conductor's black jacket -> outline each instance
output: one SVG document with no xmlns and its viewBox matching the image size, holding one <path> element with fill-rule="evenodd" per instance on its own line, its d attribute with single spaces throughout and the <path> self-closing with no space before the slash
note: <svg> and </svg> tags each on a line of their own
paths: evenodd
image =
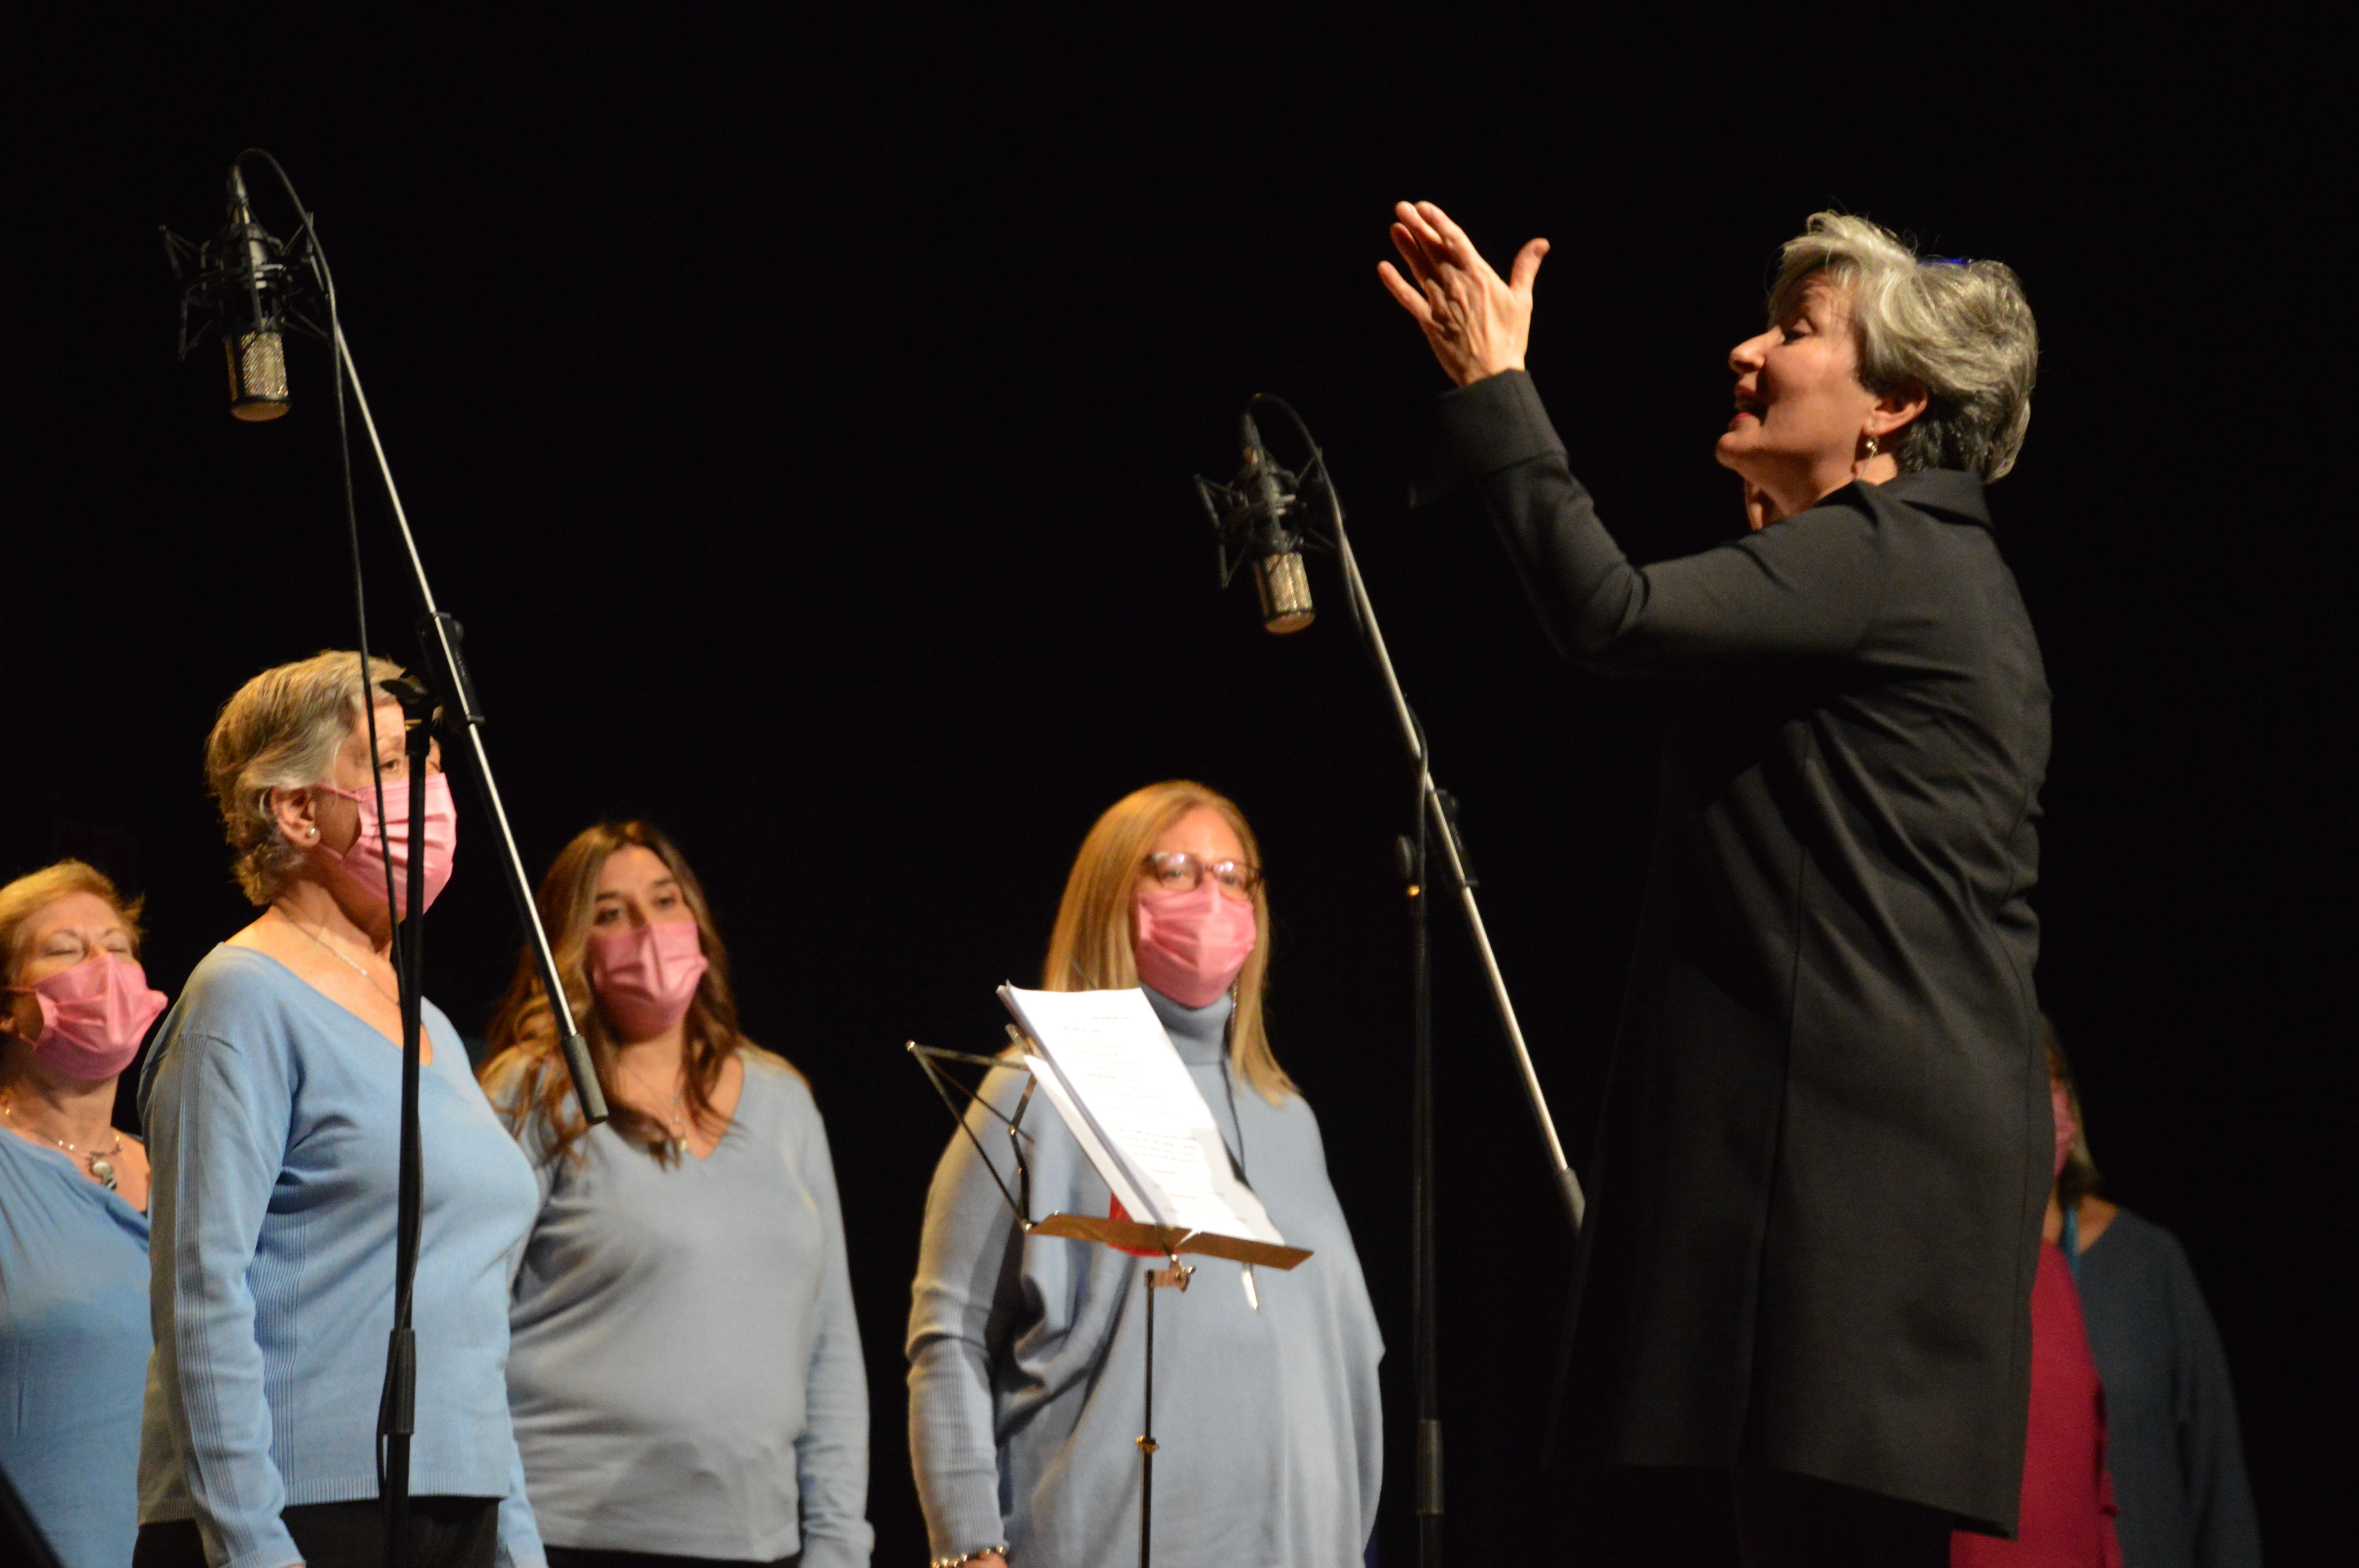
<svg viewBox="0 0 2359 1568">
<path fill-rule="evenodd" d="M 2052 1159 L 2048 1081 L 2034 984 L 2038 795 L 2049 752 L 2049 697 L 2036 638 L 1973 474 L 1935 470 L 1846 488 L 1740 541 L 1652 567 L 1633 567 L 1598 520 L 1527 374 L 1482 380 L 1440 400 L 1444 469 L 1477 485 L 1551 638 L 1570 659 L 1601 670 L 1701 676 L 1668 741 L 1647 893 L 1591 1178 L 1574 1342 L 1574 1421 L 1594 1459 L 1652 1465 L 1760 1465 L 1916 1501 L 2012 1534 L 2019 1500 L 2028 1385 L 2029 1297 Z"/>
</svg>

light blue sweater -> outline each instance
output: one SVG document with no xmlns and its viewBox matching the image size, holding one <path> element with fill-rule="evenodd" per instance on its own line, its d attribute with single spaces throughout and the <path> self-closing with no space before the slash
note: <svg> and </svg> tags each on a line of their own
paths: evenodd
<svg viewBox="0 0 2359 1568">
<path fill-rule="evenodd" d="M 223 945 L 201 961 L 158 1033 L 141 1085 L 153 1176 L 155 1356 L 150 1369 L 140 1455 L 140 1521 L 194 1519 L 214 1568 L 280 1568 L 302 1560 L 279 1518 L 283 1507 L 376 1498 L 375 1425 L 392 1315 L 400 1052 L 382 1035 L 268 956 Z M 531 1225 L 538 1195 L 529 1167 L 474 1082 L 460 1037 L 430 1001 L 423 1011 L 434 1058 L 420 1075 L 425 1205 L 415 1294 L 418 1364 L 412 1494 L 500 1498 L 500 1554 L 516 1568 L 538 1568 L 544 1557 L 526 1498 L 506 1399 L 508 1283 Z"/>
<path fill-rule="evenodd" d="M 142 1391 L 151 1343 L 148 1324 L 148 1224 L 147 1217 L 82 1174 L 74 1159 L 0 1132 L 0 1464 L 67 1568 L 123 1568 L 130 1560 L 136 1530 L 136 1473 Z"/>
<path fill-rule="evenodd" d="M 1158 1568 L 1354 1568 L 1375 1526 L 1383 1451 L 1376 1369 L 1383 1347 L 1351 1236 L 1329 1182 L 1317 1120 L 1299 1097 L 1273 1105 L 1229 1075 L 1223 1045 L 1230 1000 L 1194 1011 L 1147 992 L 1247 1179 L 1288 1242 L 1315 1254 L 1292 1272 L 1256 1269 L 1257 1311 L 1235 1263 L 1201 1258 L 1190 1290 L 1158 1292 L 1156 1335 L 1154 1557 Z M 911 1450 L 933 1553 L 951 1556 L 1007 1541 L 1019 1568 L 1094 1568 L 1133 1559 L 1138 1546 L 1144 1260 L 1089 1241 L 1022 1237 L 971 1142 L 954 1133 L 929 1191 L 909 1329 Z M 1043 1096 L 1025 1114 L 1033 1219 L 1055 1211 L 1105 1216 L 1111 1195 Z M 968 1117 L 1013 1189 L 1005 1128 L 976 1107 Z M 1027 1075 L 1003 1067 L 987 1075 L 983 1096 L 1011 1115 Z"/>
<path fill-rule="evenodd" d="M 521 1130 L 544 1196 L 514 1290 L 508 1390 L 535 1516 L 547 1541 L 568 1547 L 766 1562 L 800 1552 L 800 1568 L 868 1568 L 874 1536 L 866 1519 L 868 1400 L 835 1181 L 824 1127 L 806 1082 L 774 1055 L 745 1048 L 744 1089 L 730 1126 L 710 1156 L 667 1167 L 602 1126 L 553 1162 L 537 1115 Z M 498 1104 L 513 1104 L 526 1080 L 496 1073 L 489 1087 Z"/>
</svg>

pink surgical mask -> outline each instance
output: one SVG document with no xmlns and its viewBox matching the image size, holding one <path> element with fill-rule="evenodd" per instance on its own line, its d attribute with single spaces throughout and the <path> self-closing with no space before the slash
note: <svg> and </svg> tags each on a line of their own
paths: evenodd
<svg viewBox="0 0 2359 1568">
<path fill-rule="evenodd" d="M 31 1044 L 35 1060 L 50 1070 L 82 1081 L 99 1081 L 117 1076 L 134 1058 L 149 1026 L 168 1003 L 165 994 L 148 988 L 140 964 L 120 955 L 103 952 L 82 963 L 46 977 L 32 986 L 7 989 L 36 997 L 43 1018 L 42 1031 Z"/>
<path fill-rule="evenodd" d="M 2061 1082 L 2051 1080 L 2051 1109 L 2054 1131 L 2054 1153 L 2051 1179 L 2061 1176 L 2072 1145 L 2078 1135 L 2078 1127 L 2073 1116 L 2069 1091 Z"/>
<path fill-rule="evenodd" d="M 1186 1007 L 1208 1006 L 1229 989 L 1256 945 L 1257 930 L 1252 902 L 1225 896 L 1209 877 L 1192 890 L 1175 892 L 1142 887 L 1134 897 L 1136 965 L 1141 982 Z"/>
<path fill-rule="evenodd" d="M 700 927 L 693 919 L 670 921 L 593 935 L 588 944 L 590 982 L 607 1015 L 627 1040 L 644 1040 L 665 1032 L 684 1017 L 710 965 L 701 950 Z"/>
<path fill-rule="evenodd" d="M 323 785 L 319 787 L 356 803 L 361 828 L 353 845 L 335 863 L 336 871 L 344 882 L 378 904 L 385 903 L 386 855 L 389 849 L 395 888 L 396 913 L 406 914 L 409 842 L 409 783 L 405 780 L 387 780 L 384 787 L 384 840 L 380 839 L 376 789 L 373 786 L 355 792 Z M 456 816 L 447 776 L 438 773 L 427 776 L 424 832 L 425 905 L 429 908 L 451 878 L 455 850 Z"/>
</svg>

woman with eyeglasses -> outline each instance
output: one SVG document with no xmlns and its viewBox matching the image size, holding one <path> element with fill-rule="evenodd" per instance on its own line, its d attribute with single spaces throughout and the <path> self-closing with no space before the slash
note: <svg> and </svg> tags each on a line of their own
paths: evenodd
<svg viewBox="0 0 2359 1568">
<path fill-rule="evenodd" d="M 552 1568 L 797 1563 L 798 1568 L 867 1568 L 867 1394 L 830 1146 L 810 1086 L 793 1067 L 741 1035 L 726 954 L 699 881 L 674 842 L 650 824 L 630 820 L 589 827 L 561 850 L 540 885 L 539 907 L 612 1115 L 603 1126 L 585 1128 L 575 1107 L 538 970 L 526 957 L 494 1027 L 484 1085 L 521 1141 L 540 1185 L 540 1209 L 514 1283 L 507 1387 L 527 1487 Z"/>
<path fill-rule="evenodd" d="M 1157 1325 L 1155 1561 L 1164 1568 L 1270 1563 L 1333 1568 L 1359 1563 L 1374 1525 L 1381 1474 L 1380 1337 L 1348 1227 L 1329 1181 L 1317 1119 L 1271 1053 L 1261 1011 L 1268 968 L 1268 904 L 1252 833 L 1234 803 L 1199 784 L 1170 780 L 1122 799 L 1093 827 L 1067 879 L 1041 984 L 1053 991 L 1141 986 L 1219 1125 L 1228 1153 L 1288 1242 L 1314 1254 L 1291 1272 L 1201 1260 L 1190 1290 L 1171 1296 Z M 951 1137 L 929 1195 L 909 1330 L 911 1452 L 936 1567 L 1096 1568 L 1135 1552 L 1139 1532 L 1143 1260 L 1093 1242 L 1025 1236 L 973 1141 Z M 1109 1214 L 1113 1196 L 1060 1119 L 1036 1104 L 1022 1121 L 1032 1213 Z M 1011 1064 L 990 1072 L 980 1095 L 1003 1116 L 1015 1113 L 1027 1074 Z M 996 1148 L 1001 1123 L 975 1106 L 968 1129 Z"/>
</svg>

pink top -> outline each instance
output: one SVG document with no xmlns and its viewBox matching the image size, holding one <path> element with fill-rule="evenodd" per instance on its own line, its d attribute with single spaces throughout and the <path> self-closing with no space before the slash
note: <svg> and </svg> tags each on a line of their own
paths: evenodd
<svg viewBox="0 0 2359 1568">
<path fill-rule="evenodd" d="M 2114 1524 L 2115 1507 L 2106 1469 L 2104 1394 L 2087 1339 L 2080 1300 L 2062 1251 L 2053 1243 L 2042 1243 L 2032 1296 L 2031 1390 L 2018 1538 L 2013 1541 L 1962 1531 L 1952 1536 L 1951 1568 L 2123 1568 Z"/>
</svg>

